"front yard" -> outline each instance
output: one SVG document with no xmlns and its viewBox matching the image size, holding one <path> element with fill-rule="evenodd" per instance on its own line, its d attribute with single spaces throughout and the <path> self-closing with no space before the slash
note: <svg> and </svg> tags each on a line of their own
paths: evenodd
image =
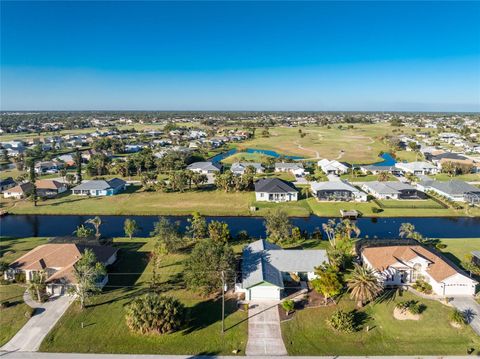
<svg viewBox="0 0 480 359">
<path fill-rule="evenodd" d="M 480 339 L 469 326 L 458 329 L 453 328 L 449 323 L 449 316 L 451 309 L 436 301 L 420 299 L 409 293 L 405 293 L 401 296 L 397 296 L 393 299 L 377 303 L 370 304 L 363 309 L 357 312 L 356 316 L 361 327 L 357 332 L 348 334 L 337 332 L 330 328 L 326 321 L 336 309 L 353 310 L 356 304 L 346 296 L 341 299 L 337 306 L 322 307 L 302 310 L 298 311 L 292 320 L 282 323 L 283 336 L 289 355 L 466 355 L 468 348 L 474 348 L 480 351 Z M 411 299 L 418 300 L 427 307 L 419 321 L 395 320 L 392 314 L 397 302 Z"/>
<path fill-rule="evenodd" d="M 110 274 L 110 280 L 103 293 L 97 297 L 84 311 L 80 311 L 77 304 L 73 304 L 42 343 L 41 351 L 54 352 L 137 353 L 209 355 L 224 354 L 231 354 L 233 350 L 239 350 L 243 355 L 247 338 L 246 312 L 237 311 L 234 301 L 227 301 L 226 332 L 221 335 L 221 301 L 210 298 L 203 298 L 185 289 L 183 283 L 181 272 L 185 255 L 167 255 L 164 260 L 161 275 L 163 283 L 162 288 L 164 294 L 174 296 L 183 302 L 188 308 L 188 323 L 184 329 L 172 334 L 145 336 L 133 334 L 129 331 L 125 323 L 125 305 L 131 301 L 134 296 L 147 290 L 152 270 L 146 261 L 152 242 L 142 239 L 132 241 L 125 239 L 116 243 L 121 249 L 118 260 L 114 265 Z"/>
<path fill-rule="evenodd" d="M 25 287 L 15 284 L 10 284 L 8 285 L 0 285 L 0 302 L 8 301 L 8 306 L 5 308 L 0 308 L 0 346 L 2 346 L 10 340 L 22 327 L 28 320 L 24 313 L 30 308 L 23 302 L 23 294 L 25 291 Z"/>
</svg>

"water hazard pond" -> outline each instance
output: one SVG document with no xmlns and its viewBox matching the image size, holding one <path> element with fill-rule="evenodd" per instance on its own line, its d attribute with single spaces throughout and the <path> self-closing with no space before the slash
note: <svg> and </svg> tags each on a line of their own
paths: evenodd
<svg viewBox="0 0 480 359">
<path fill-rule="evenodd" d="M 424 218 L 359 218 L 356 223 L 361 230 L 361 236 L 384 238 L 397 238 L 401 223 L 409 222 L 415 225 L 416 229 L 425 237 L 436 238 L 457 238 L 480 237 L 480 218 L 454 217 L 443 218 L 431 217 Z M 9 215 L 0 219 L 0 235 L 5 236 L 23 237 L 40 236 L 70 236 L 74 230 L 92 216 L 69 215 Z M 158 221 L 158 216 L 100 216 L 102 220 L 101 232 L 104 236 L 113 237 L 124 237 L 123 224 L 126 218 L 134 218 L 142 229 L 136 236 L 147 237 L 152 230 L 154 222 Z M 236 235 L 240 230 L 246 230 L 251 237 L 265 237 L 264 219 L 260 217 L 206 217 L 207 221 L 216 220 L 223 221 L 229 224 L 232 235 Z M 328 218 L 315 216 L 304 218 L 292 218 L 293 224 L 311 233 L 317 228 L 321 229 L 323 223 L 327 222 Z M 188 216 L 170 217 L 166 216 L 172 220 L 178 221 L 183 231 L 188 224 Z"/>
</svg>

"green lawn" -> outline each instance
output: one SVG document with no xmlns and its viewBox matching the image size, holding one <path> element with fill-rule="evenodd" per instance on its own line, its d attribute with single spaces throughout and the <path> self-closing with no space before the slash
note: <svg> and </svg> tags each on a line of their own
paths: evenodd
<svg viewBox="0 0 480 359">
<path fill-rule="evenodd" d="M 47 238 L 41 237 L 28 237 L 22 238 L 0 237 L 0 259 L 6 262 L 10 263 L 37 246 L 43 244 L 47 243 Z"/>
<path fill-rule="evenodd" d="M 438 174 L 433 176 L 429 176 L 437 180 L 442 181 L 458 180 L 465 181 L 469 181 L 473 182 L 476 181 L 480 182 L 480 173 L 475 173 L 460 175 L 452 177 L 444 173 L 440 173 Z"/>
<path fill-rule="evenodd" d="M 435 201 L 431 199 L 426 199 L 424 200 L 378 200 L 377 202 L 381 204 L 383 208 L 393 208 L 397 209 L 401 208 L 418 209 L 445 209 L 442 205 Z"/>
<path fill-rule="evenodd" d="M 445 255 L 458 265 L 464 260 L 466 256 L 471 254 L 472 251 L 480 249 L 480 238 L 456 238 L 452 239 L 441 239 L 441 243 L 448 245 L 446 248 L 441 250 Z"/>
<path fill-rule="evenodd" d="M 454 329 L 449 323 L 449 316 L 451 309 L 438 302 L 417 298 L 409 293 L 405 293 L 400 297 L 380 303 L 368 305 L 356 315 L 359 321 L 363 321 L 362 328 L 357 332 L 349 334 L 339 333 L 331 329 L 326 322 L 335 309 L 354 310 L 354 304 L 348 297 L 341 300 L 337 307 L 323 307 L 312 309 L 305 309 L 297 312 L 293 320 L 282 323 L 282 332 L 289 355 L 466 355 L 466 350 L 472 347 L 480 350 L 480 339 L 469 326 L 459 329 Z M 411 299 L 418 300 L 428 308 L 422 313 L 421 321 L 398 321 L 394 319 L 392 314 L 396 303 Z M 370 326 L 370 331 L 366 331 L 366 326 Z"/>
<path fill-rule="evenodd" d="M 148 215 L 188 215 L 197 210 L 204 215 L 250 215 L 249 208 L 254 199 L 254 194 L 250 192 L 238 192 L 226 193 L 222 191 L 192 191 L 180 193 L 144 192 L 133 187 L 128 191 L 114 196 L 104 197 L 95 197 L 91 198 L 66 194 L 54 199 L 39 202 L 36 208 L 31 201 L 24 200 L 18 201 L 4 199 L 0 201 L 9 212 L 17 214 L 101 214 L 123 215 L 127 214 Z"/>
<path fill-rule="evenodd" d="M 10 284 L 8 285 L 0 285 L 0 302 L 8 301 L 11 304 L 6 308 L 0 309 L 0 346 L 1 346 L 10 340 L 17 332 L 28 320 L 25 314 L 29 307 L 23 302 L 23 293 L 25 292 L 25 288 L 16 284 Z"/>
<path fill-rule="evenodd" d="M 311 209 L 307 201 L 308 200 L 303 199 L 295 202 L 278 203 L 262 202 L 255 202 L 251 204 L 259 209 L 253 214 L 260 216 L 264 216 L 269 210 L 276 208 L 281 208 L 288 213 L 289 216 L 296 217 L 308 217 L 311 213 Z"/>
<path fill-rule="evenodd" d="M 237 349 L 243 354 L 247 338 L 247 328 L 246 313 L 236 310 L 234 301 L 227 301 L 226 332 L 221 335 L 221 301 L 210 298 L 202 298 L 184 288 L 181 274 L 185 255 L 169 255 L 165 257 L 161 272 L 163 293 L 177 297 L 188 307 L 188 323 L 183 330 L 172 334 L 144 336 L 132 334 L 126 326 L 124 318 L 124 306 L 130 302 L 136 294 L 144 292 L 147 288 L 151 273 L 151 269 L 147 262 L 147 257 L 152 243 L 141 239 L 131 241 L 127 239 L 119 239 L 117 244 L 121 249 L 118 260 L 110 271 L 110 281 L 103 293 L 97 297 L 84 311 L 80 311 L 77 305 L 73 305 L 49 334 L 41 345 L 41 351 L 54 352 L 137 353 L 207 355 L 230 354 Z M 80 328 L 83 321 L 84 329 Z"/>
</svg>

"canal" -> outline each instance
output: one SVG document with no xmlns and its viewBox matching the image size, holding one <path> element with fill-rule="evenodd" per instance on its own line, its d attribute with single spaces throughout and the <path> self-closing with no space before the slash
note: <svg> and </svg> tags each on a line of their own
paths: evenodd
<svg viewBox="0 0 480 359">
<path fill-rule="evenodd" d="M 415 225 L 417 231 L 427 238 L 457 238 L 480 237 L 480 218 L 456 217 L 431 217 L 423 218 L 408 218 L 361 218 L 357 220 L 357 224 L 361 231 L 361 237 L 367 236 L 371 238 L 394 238 L 398 237 L 399 228 L 402 223 L 409 222 Z M 0 218 L 0 235 L 5 236 L 23 237 L 46 236 L 70 236 L 77 227 L 93 216 L 67 215 L 10 215 Z M 100 216 L 102 220 L 101 232 L 104 236 L 113 237 L 124 236 L 123 223 L 126 218 L 132 218 L 136 220 L 141 229 L 136 236 L 147 237 L 152 230 L 154 223 L 159 220 L 157 216 Z M 216 220 L 223 221 L 229 224 L 232 235 L 236 235 L 239 231 L 246 230 L 251 237 L 265 237 L 264 219 L 260 217 L 206 217 L 207 221 Z M 292 218 L 293 224 L 310 233 L 317 229 L 321 229 L 323 224 L 327 222 L 328 218 L 315 216 L 304 218 Z M 171 220 L 178 221 L 180 228 L 184 231 L 188 225 L 188 216 L 170 217 L 166 216 Z"/>
</svg>

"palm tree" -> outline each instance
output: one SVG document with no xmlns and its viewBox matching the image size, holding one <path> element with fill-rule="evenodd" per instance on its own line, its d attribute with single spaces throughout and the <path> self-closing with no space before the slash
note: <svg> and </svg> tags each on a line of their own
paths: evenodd
<svg viewBox="0 0 480 359">
<path fill-rule="evenodd" d="M 413 238 L 415 231 L 415 227 L 413 224 L 409 223 L 402 223 L 399 229 L 399 236 L 402 238 Z"/>
<path fill-rule="evenodd" d="M 388 172 L 384 171 L 383 171 L 378 174 L 378 181 L 382 182 L 387 181 L 388 181 L 389 177 L 389 176 Z"/>
<path fill-rule="evenodd" d="M 99 230 L 100 226 L 101 226 L 102 222 L 99 216 L 96 216 L 96 217 L 86 220 L 85 224 L 86 223 L 91 224 L 94 226 L 95 230 L 95 235 L 97 242 L 100 238 L 101 234 Z"/>
<path fill-rule="evenodd" d="M 310 189 L 307 185 L 307 187 L 303 187 L 301 188 L 301 192 L 302 196 L 306 197 L 304 198 L 309 198 L 310 193 Z"/>
<path fill-rule="evenodd" d="M 348 289 L 351 293 L 351 298 L 357 301 L 357 305 L 360 309 L 367 302 L 372 300 L 382 292 L 383 288 L 376 275 L 375 271 L 365 266 L 360 265 L 355 263 L 349 279 L 347 279 L 347 285 Z"/>
<path fill-rule="evenodd" d="M 45 285 L 46 273 L 43 271 L 39 271 L 37 272 L 33 272 L 33 276 L 32 277 L 28 283 L 28 288 L 31 293 L 35 293 L 37 298 L 37 301 L 40 302 L 42 301 L 42 296 L 45 289 Z"/>
</svg>

